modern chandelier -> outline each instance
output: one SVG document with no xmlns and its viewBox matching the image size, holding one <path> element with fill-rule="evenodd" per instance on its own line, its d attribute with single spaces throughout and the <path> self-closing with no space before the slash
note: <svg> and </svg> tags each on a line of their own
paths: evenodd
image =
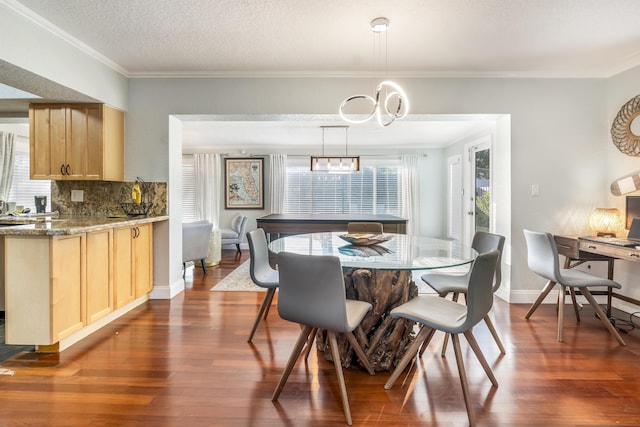
<svg viewBox="0 0 640 427">
<path fill-rule="evenodd" d="M 322 130 L 322 156 L 311 156 L 310 171 L 315 172 L 346 173 L 359 171 L 360 167 L 360 160 L 359 156 L 350 156 L 348 153 L 348 132 L 349 126 L 345 125 L 337 125 L 335 126 L 320 126 Z M 325 129 L 344 129 L 345 135 L 345 156 L 325 156 Z"/>
<path fill-rule="evenodd" d="M 409 105 L 408 98 L 406 94 L 399 84 L 389 80 L 384 80 L 377 85 L 374 97 L 368 95 L 360 94 L 351 96 L 343 100 L 339 108 L 339 114 L 343 120 L 354 124 L 366 122 L 375 116 L 379 125 L 385 127 L 390 125 L 397 119 L 401 119 L 405 117 L 409 110 Z M 384 17 L 380 17 L 371 21 L 371 28 L 374 35 L 374 64 L 381 55 L 378 51 L 382 51 L 382 36 L 384 33 L 384 48 L 385 78 L 387 70 L 387 31 L 389 24 L 389 20 Z M 363 119 L 359 119 L 348 117 L 344 110 L 349 102 L 363 100 L 367 103 L 371 103 L 371 112 Z"/>
</svg>

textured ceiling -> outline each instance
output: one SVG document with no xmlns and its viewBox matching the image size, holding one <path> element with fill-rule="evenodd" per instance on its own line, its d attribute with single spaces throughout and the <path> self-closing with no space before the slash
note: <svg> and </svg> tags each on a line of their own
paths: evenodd
<svg viewBox="0 0 640 427">
<path fill-rule="evenodd" d="M 388 73 L 395 75 L 504 75 L 549 76 L 608 76 L 640 63 L 640 1 L 634 0 L 225 0 L 5 0 L 17 6 L 22 5 L 101 55 L 128 76 L 222 74 L 245 75 L 303 74 L 308 75 L 363 75 L 373 70 L 373 38 L 369 22 L 374 18 L 385 15 L 391 21 L 388 36 Z"/>
<path fill-rule="evenodd" d="M 640 0 L 217 0 L 0 0 L 50 31 L 129 77 L 176 76 L 368 76 L 386 73 L 392 77 L 425 76 L 604 77 L 608 77 L 640 64 Z M 249 149 L 261 143 L 251 135 L 260 135 L 262 143 L 290 145 L 302 140 L 318 145 L 319 126 L 334 123 L 336 118 L 307 117 L 302 120 L 255 121 L 249 128 L 254 132 L 246 133 L 247 118 L 241 126 L 232 119 L 227 124 L 216 120 L 187 121 L 184 126 L 185 141 L 194 150 L 211 144 L 215 134 L 231 146 L 241 140 Z M 386 129 L 397 144 L 409 147 L 424 146 L 426 140 L 441 146 L 492 125 L 492 120 L 450 121 L 429 118 Z M 11 65 L 0 62 L 0 81 L 50 99 L 82 99 L 82 95 L 58 87 L 54 83 L 11 72 Z M 387 58 L 375 60 L 374 38 L 369 22 L 380 15 L 390 19 Z M 350 136 L 353 144 L 376 140 L 375 130 L 360 126 Z M 27 100 L 0 100 L 0 112 L 26 110 Z"/>
</svg>

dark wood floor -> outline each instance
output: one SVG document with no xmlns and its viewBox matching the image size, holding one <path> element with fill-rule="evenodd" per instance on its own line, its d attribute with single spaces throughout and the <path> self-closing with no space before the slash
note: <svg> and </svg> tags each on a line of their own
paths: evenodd
<svg viewBox="0 0 640 427">
<path fill-rule="evenodd" d="M 1 368 L 15 370 L 15 375 L 0 375 L 0 426 L 345 426 L 332 364 L 313 352 L 307 364 L 297 365 L 276 404 L 270 398 L 299 331 L 297 326 L 280 320 L 275 308 L 258 331 L 252 345 L 245 342 L 263 294 L 243 292 L 209 292 L 210 288 L 239 264 L 232 251 L 225 251 L 221 266 L 204 277 L 201 270 L 187 271 L 187 291 L 171 300 L 152 300 L 58 355 L 16 357 L 0 364 Z M 462 339 L 472 399 L 480 426 L 640 426 L 640 336 L 637 330 L 624 335 L 628 345 L 621 348 L 585 306 L 582 323 L 577 326 L 571 311 L 567 310 L 564 344 L 555 340 L 556 315 L 553 306 L 542 306 L 529 321 L 522 320 L 528 306 L 509 305 L 497 299 L 492 315 L 508 352 L 502 357 L 482 324 L 476 328 L 476 336 L 501 386 L 494 389 Z M 355 368 L 344 372 L 355 426 L 465 426 L 467 420 L 452 349 L 444 360 L 439 354 L 441 339 L 438 335 L 418 364 L 389 391 L 383 389 L 388 373 L 379 373 L 373 377 Z"/>
</svg>

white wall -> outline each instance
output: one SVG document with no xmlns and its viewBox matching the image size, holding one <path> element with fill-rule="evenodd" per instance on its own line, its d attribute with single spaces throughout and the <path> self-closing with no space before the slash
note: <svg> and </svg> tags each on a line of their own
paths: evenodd
<svg viewBox="0 0 640 427">
<path fill-rule="evenodd" d="M 0 62 L 5 62 L 25 70 L 25 76 L 11 76 L 21 83 L 26 83 L 21 79 L 27 79 L 29 84 L 34 83 L 28 74 L 32 73 L 97 100 L 123 110 L 127 110 L 127 101 L 128 81 L 124 76 L 84 53 L 40 26 L 36 25 L 21 14 L 4 4 L 0 3 L 0 41 Z M 46 82 L 40 82 L 44 86 Z"/>
<path fill-rule="evenodd" d="M 606 113 L 605 117 L 607 134 L 602 140 L 605 147 L 604 161 L 606 165 L 606 179 L 607 189 L 605 202 L 602 207 L 617 207 L 621 212 L 625 213 L 625 196 L 613 196 L 608 189 L 610 184 L 619 178 L 640 171 L 640 157 L 629 156 L 621 152 L 613 143 L 609 131 L 613 122 L 621 107 L 631 99 L 640 94 L 640 67 L 611 78 L 607 83 L 607 94 Z M 623 293 L 640 300 L 640 289 L 637 285 L 640 274 L 640 263 L 625 261 L 615 261 L 614 279 L 623 285 Z M 638 306 L 626 307 L 624 303 L 619 305 L 629 311 L 638 311 Z M 634 192 L 627 195 L 638 196 L 640 192 Z"/>
<path fill-rule="evenodd" d="M 399 81 L 412 97 L 412 111 L 417 114 L 472 114 L 476 113 L 507 114 L 511 116 L 511 183 L 504 188 L 512 194 L 503 196 L 503 203 L 510 203 L 511 235 L 511 301 L 534 299 L 542 285 L 539 278 L 528 271 L 522 228 L 528 228 L 575 234 L 584 232 L 588 213 L 606 197 L 606 169 L 602 164 L 603 140 L 607 133 L 605 114 L 605 80 L 592 79 L 460 79 L 408 79 Z M 169 174 L 167 154 L 168 150 L 167 117 L 174 114 L 331 114 L 346 94 L 368 89 L 369 84 L 367 80 L 349 79 L 228 78 L 224 79 L 135 79 L 130 82 L 130 90 L 127 138 L 127 158 L 138 157 L 148 159 L 134 172 L 151 180 L 165 180 Z M 530 196 L 531 183 L 540 185 L 540 196 Z"/>
</svg>

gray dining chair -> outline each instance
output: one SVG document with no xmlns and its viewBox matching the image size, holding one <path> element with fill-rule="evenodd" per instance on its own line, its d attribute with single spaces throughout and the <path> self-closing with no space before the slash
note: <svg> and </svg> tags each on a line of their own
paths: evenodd
<svg viewBox="0 0 640 427">
<path fill-rule="evenodd" d="M 492 289 L 497 261 L 500 255 L 498 250 L 479 254 L 472 266 L 470 271 L 466 305 L 433 295 L 421 295 L 393 309 L 390 313 L 391 317 L 408 319 L 420 323 L 422 327 L 411 345 L 407 350 L 383 388 L 390 389 L 409 363 L 416 355 L 421 346 L 427 346 L 436 329 L 451 335 L 465 404 L 470 425 L 474 426 L 475 420 L 470 399 L 466 374 L 460 345 L 459 334 L 463 334 L 493 385 L 497 387 L 498 383 L 491 369 L 483 355 L 472 332 L 472 328 L 486 316 L 493 304 L 493 294 Z"/>
<path fill-rule="evenodd" d="M 595 287 L 608 287 L 620 289 L 621 285 L 615 281 L 599 277 L 577 269 L 568 269 L 560 268 L 558 251 L 555 240 L 550 233 L 534 231 L 523 229 L 527 247 L 527 258 L 529 269 L 548 281 L 545 287 L 527 313 L 524 319 L 529 319 L 533 313 L 556 284 L 560 285 L 558 297 L 558 322 L 557 341 L 563 341 L 563 325 L 565 296 L 568 289 L 577 290 L 585 297 L 594 310 L 597 316 L 608 330 L 622 346 L 626 344 L 598 304 L 588 288 Z"/>
<path fill-rule="evenodd" d="M 442 297 L 446 297 L 451 292 L 453 301 L 457 301 L 460 294 L 466 295 L 468 291 L 470 274 L 470 268 L 465 275 L 458 275 L 433 272 L 427 273 L 421 276 L 422 280 Z M 489 252 L 493 250 L 498 250 L 499 254 L 494 277 L 492 292 L 495 293 L 499 288 L 501 284 L 501 259 L 505 241 L 505 237 L 497 234 L 478 231 L 474 235 L 471 247 L 479 253 Z M 489 315 L 487 313 L 484 320 L 501 353 L 504 354 L 505 350 L 501 340 Z M 448 336 L 446 334 L 441 353 L 444 358 L 448 340 Z"/>
<path fill-rule="evenodd" d="M 266 320 L 275 292 L 279 285 L 279 272 L 271 267 L 269 263 L 269 254 L 266 236 L 263 229 L 259 228 L 248 232 L 246 234 L 250 252 L 250 276 L 252 280 L 256 285 L 266 289 L 265 296 L 262 303 L 247 341 L 251 342 L 262 318 Z"/>
<path fill-rule="evenodd" d="M 283 252 L 278 255 L 278 265 L 280 277 L 280 283 L 278 303 L 278 312 L 283 319 L 298 323 L 303 327 L 272 397 L 273 402 L 277 400 L 295 364 L 306 345 L 311 345 L 312 339 L 311 334 L 317 329 L 326 329 L 341 396 L 346 421 L 348 425 L 353 425 L 336 337 L 335 333 L 343 333 L 362 364 L 370 374 L 375 375 L 372 367 L 353 333 L 367 313 L 371 310 L 372 305 L 363 301 L 347 300 L 341 264 L 338 257 L 303 255 Z"/>
<path fill-rule="evenodd" d="M 383 234 L 383 224 L 378 222 L 348 222 L 347 225 L 347 233 L 368 233 Z"/>
</svg>

